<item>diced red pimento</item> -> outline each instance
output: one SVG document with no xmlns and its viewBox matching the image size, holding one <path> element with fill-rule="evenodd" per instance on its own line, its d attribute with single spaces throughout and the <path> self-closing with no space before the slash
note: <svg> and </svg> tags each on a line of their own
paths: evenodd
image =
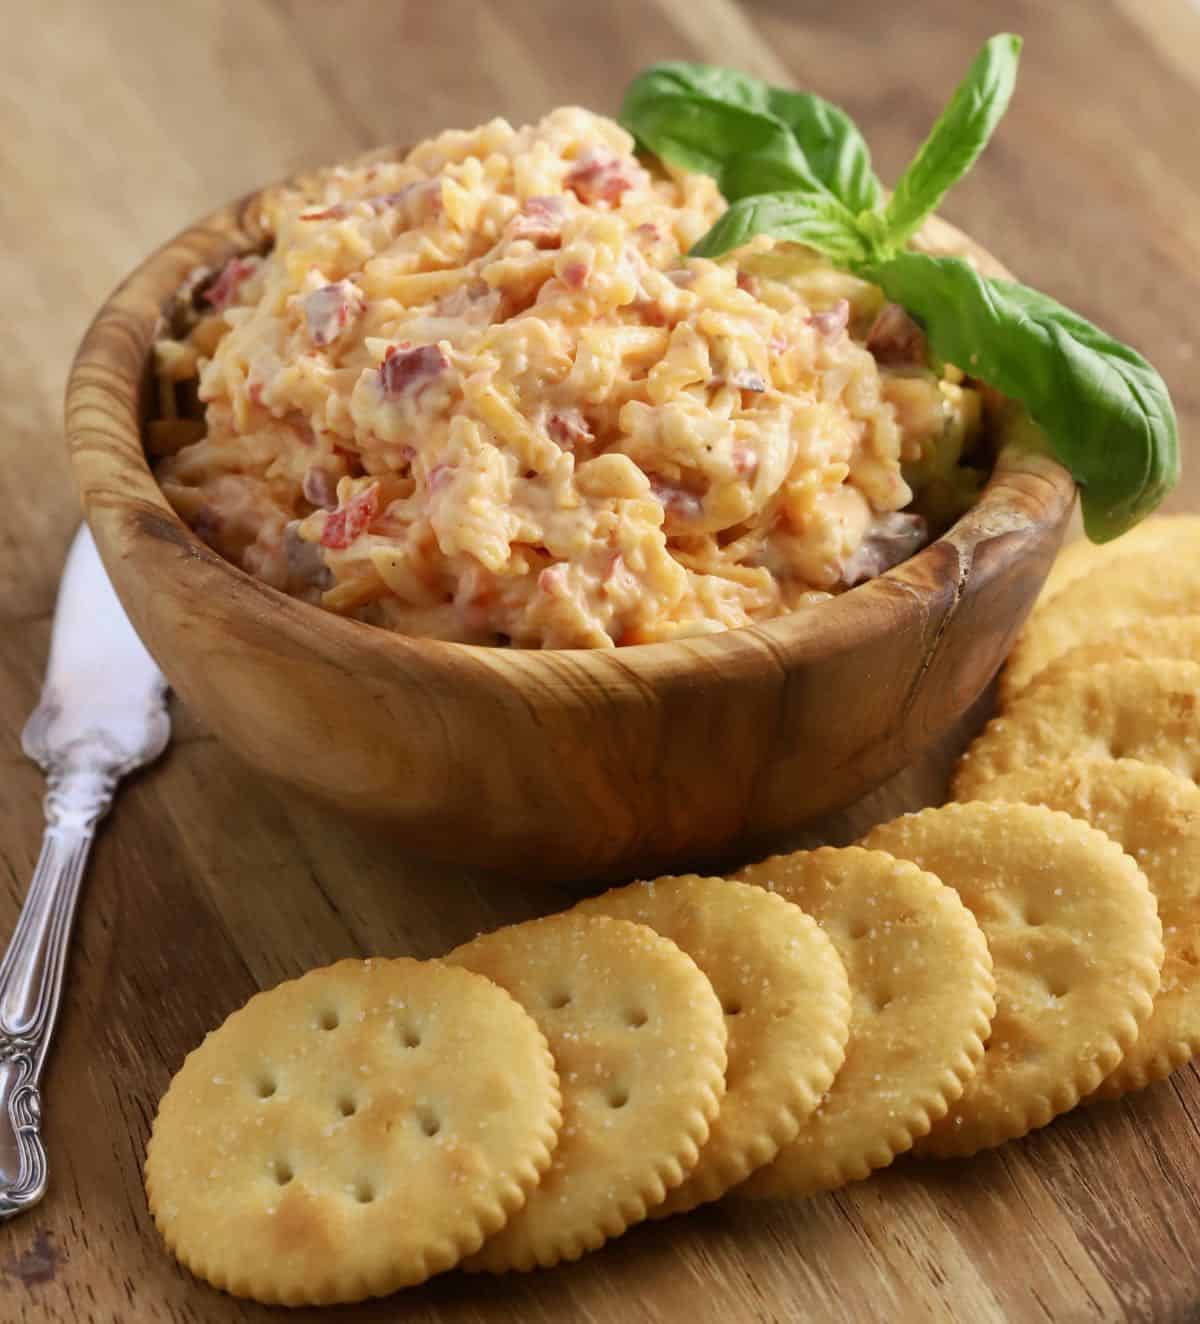
<svg viewBox="0 0 1200 1324">
<path fill-rule="evenodd" d="M 503 600 L 496 577 L 481 566 L 465 568 L 454 595 L 454 602 L 465 625 L 472 629 L 486 630 L 492 622 L 494 604 Z"/>
<path fill-rule="evenodd" d="M 581 262 L 570 262 L 565 265 L 560 274 L 562 281 L 568 288 L 578 290 L 585 285 L 588 274 L 588 268 L 586 264 Z"/>
<path fill-rule="evenodd" d="M 849 587 L 880 575 L 915 554 L 929 539 L 929 529 L 923 516 L 894 511 L 877 517 L 859 547 L 845 563 L 843 569 L 843 580 Z"/>
<path fill-rule="evenodd" d="M 628 567 L 621 553 L 616 551 L 610 558 L 605 576 L 603 581 L 606 587 L 610 587 L 619 591 L 631 592 L 637 589 L 637 580 Z"/>
<path fill-rule="evenodd" d="M 756 277 L 749 273 L 739 270 L 736 279 L 737 287 L 741 290 L 750 294 L 753 296 L 757 296 L 759 286 Z"/>
<path fill-rule="evenodd" d="M 305 472 L 302 483 L 302 493 L 305 500 L 315 507 L 333 510 L 337 506 L 336 485 L 337 477 L 327 469 L 320 466 L 310 466 Z"/>
<path fill-rule="evenodd" d="M 421 391 L 450 365 L 439 345 L 425 345 L 409 349 L 401 345 L 389 347 L 384 360 L 379 369 L 380 386 L 386 400 L 397 401 L 412 393 Z"/>
<path fill-rule="evenodd" d="M 365 531 L 378 510 L 379 494 L 378 484 L 372 484 L 353 497 L 345 504 L 330 512 L 326 519 L 320 541 L 324 547 L 340 550 L 348 547 Z"/>
<path fill-rule="evenodd" d="M 298 220 L 307 222 L 331 219 L 341 219 L 349 214 L 350 204 L 346 203 L 337 203 L 315 211 L 305 212 L 300 215 Z"/>
<path fill-rule="evenodd" d="M 223 311 L 232 304 L 243 281 L 255 272 L 258 262 L 234 256 L 227 262 L 211 285 L 205 289 L 203 297 L 215 311 Z"/>
<path fill-rule="evenodd" d="M 440 180 L 413 181 L 399 190 L 383 194 L 363 197 L 332 204 L 316 211 L 301 213 L 300 221 L 318 221 L 330 219 L 345 219 L 356 205 L 366 206 L 374 215 L 381 215 L 390 210 L 403 206 L 406 210 L 409 222 L 431 219 L 440 213 L 442 206 Z"/>
<path fill-rule="evenodd" d="M 303 447 L 308 448 L 314 445 L 316 438 L 315 433 L 307 418 L 298 411 L 293 411 L 287 416 L 286 420 L 297 440 Z"/>
<path fill-rule="evenodd" d="M 735 472 L 744 477 L 751 475 L 757 470 L 759 463 L 759 458 L 756 452 L 748 446 L 742 445 L 736 445 L 733 450 L 732 460 Z"/>
<path fill-rule="evenodd" d="M 404 207 L 410 224 L 434 219 L 440 215 L 443 209 L 441 179 L 435 178 L 430 180 L 412 182 L 397 192 L 384 195 L 378 201 L 383 206 L 377 206 L 376 211 L 398 206 Z"/>
<path fill-rule="evenodd" d="M 308 334 L 315 346 L 325 347 L 333 343 L 361 314 L 365 306 L 365 300 L 361 290 L 351 280 L 340 280 L 314 290 L 305 297 L 303 306 Z"/>
<path fill-rule="evenodd" d="M 560 562 L 548 567 L 540 572 L 538 579 L 538 587 L 540 591 L 552 596 L 564 596 L 567 591 L 567 565 Z"/>
<path fill-rule="evenodd" d="M 573 407 L 552 412 L 547 419 L 546 424 L 547 433 L 551 440 L 563 450 L 573 452 L 577 446 L 593 440 L 593 433 L 587 421 L 578 408 Z"/>
<path fill-rule="evenodd" d="M 512 224 L 512 238 L 530 240 L 538 248 L 552 248 L 561 245 L 561 232 L 566 216 L 566 202 L 561 196 L 536 196 L 528 199 Z"/>
<path fill-rule="evenodd" d="M 667 325 L 669 320 L 666 312 L 661 304 L 657 300 L 649 299 L 635 301 L 632 308 L 646 326 L 662 327 Z"/>
<path fill-rule="evenodd" d="M 500 305 L 502 296 L 500 291 L 487 286 L 485 282 L 479 281 L 460 286 L 439 298 L 435 306 L 436 316 L 460 318 L 473 323 L 490 322 Z"/>
<path fill-rule="evenodd" d="M 612 206 L 618 205 L 624 192 L 635 186 L 644 172 L 638 167 L 603 147 L 593 147 L 584 152 L 576 161 L 564 183 L 588 206 L 602 202 Z"/>
<path fill-rule="evenodd" d="M 831 308 L 813 314 L 807 319 L 810 325 L 823 337 L 831 339 L 845 331 L 849 321 L 850 305 L 846 299 L 839 299 Z"/>
<path fill-rule="evenodd" d="M 694 520 L 703 513 L 703 500 L 695 494 L 685 489 L 657 478 L 651 478 L 651 487 L 654 494 L 662 504 L 666 512 L 684 520 Z"/>
<path fill-rule="evenodd" d="M 866 347 L 880 363 L 924 363 L 927 358 L 925 338 L 921 329 L 902 307 L 890 302 L 880 312 L 868 332 Z"/>
</svg>

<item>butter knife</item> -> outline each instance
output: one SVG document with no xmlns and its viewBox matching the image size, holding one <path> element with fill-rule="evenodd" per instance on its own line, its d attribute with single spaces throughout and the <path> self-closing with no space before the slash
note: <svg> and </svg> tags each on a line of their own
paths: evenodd
<svg viewBox="0 0 1200 1324">
<path fill-rule="evenodd" d="M 56 607 L 49 661 L 40 702 L 23 730 L 23 750 L 47 773 L 46 827 L 38 863 L 11 941 L 0 964 L 0 1221 L 35 1205 L 45 1193 L 49 1173 L 41 1131 L 40 1080 L 59 1005 L 73 917 L 82 876 L 96 827 L 108 808 L 120 777 L 158 757 L 170 735 L 165 680 L 135 633 L 110 584 L 86 524 L 77 533 L 67 558 Z"/>
</svg>

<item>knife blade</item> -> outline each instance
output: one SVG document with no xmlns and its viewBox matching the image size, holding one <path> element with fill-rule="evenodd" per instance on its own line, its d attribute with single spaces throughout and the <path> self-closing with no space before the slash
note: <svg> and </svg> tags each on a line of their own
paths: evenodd
<svg viewBox="0 0 1200 1324">
<path fill-rule="evenodd" d="M 165 679 L 133 629 L 109 581 L 87 525 L 79 529 L 69 552 L 56 604 L 49 661 L 40 700 L 21 736 L 24 752 L 46 772 L 48 788 L 44 803 L 46 826 L 40 856 L 12 938 L 0 965 L 0 1220 L 35 1205 L 45 1192 L 49 1171 L 41 1131 L 40 1081 L 60 1001 L 71 929 L 82 876 L 96 827 L 107 810 L 120 778 L 159 756 L 170 736 Z"/>
</svg>

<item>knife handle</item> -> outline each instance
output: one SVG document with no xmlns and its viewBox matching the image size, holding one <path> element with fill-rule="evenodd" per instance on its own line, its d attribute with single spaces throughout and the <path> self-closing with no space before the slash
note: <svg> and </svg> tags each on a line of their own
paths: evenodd
<svg viewBox="0 0 1200 1324">
<path fill-rule="evenodd" d="M 97 823 L 111 799 L 117 776 L 91 768 L 74 768 L 52 778 L 46 801 L 47 825 L 37 866 L 11 941 L 0 964 L 0 1221 L 35 1205 L 45 1193 L 48 1175 L 46 1154 L 42 1138 L 39 1081 L 59 1008 L 71 929 L 82 877 Z"/>
</svg>

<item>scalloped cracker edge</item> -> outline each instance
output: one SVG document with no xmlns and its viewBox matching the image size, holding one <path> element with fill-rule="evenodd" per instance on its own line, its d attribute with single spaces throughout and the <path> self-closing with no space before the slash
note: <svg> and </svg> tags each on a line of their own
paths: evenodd
<svg viewBox="0 0 1200 1324">
<path fill-rule="evenodd" d="M 1125 658 L 1033 682 L 1002 715 L 992 719 L 959 760 L 953 779 L 953 798 L 964 802 L 988 794 L 984 788 L 993 779 L 1034 766 L 1081 755 L 1112 758 L 1125 757 L 1160 766 L 1195 781 L 1200 771 L 1200 663 L 1178 660 Z"/>
<path fill-rule="evenodd" d="M 1017 639 L 1000 676 L 998 695 L 1001 708 L 1006 708 L 1057 659 L 1076 646 L 1111 639 L 1146 619 L 1200 612 L 1200 580 L 1191 567 L 1200 548 L 1200 517 L 1160 517 L 1148 520 L 1115 542 L 1072 552 L 1069 571 L 1061 572 L 1061 586 L 1052 591 L 1053 573 Z"/>
<path fill-rule="evenodd" d="M 447 964 L 401 959 L 338 962 L 252 997 L 189 1055 L 160 1103 L 147 1151 L 145 1178 L 151 1213 L 169 1249 L 192 1273 L 222 1290 L 267 1304 L 312 1305 L 353 1302 L 422 1282 L 474 1252 L 516 1212 L 551 1163 L 562 1115 L 558 1081 L 548 1044 L 534 1022 L 508 993 L 481 977 Z"/>
<path fill-rule="evenodd" d="M 847 970 L 852 994 L 851 1030 L 846 1063 L 819 1109 L 777 1159 L 749 1180 L 744 1193 L 756 1197 L 807 1196 L 863 1179 L 912 1147 L 962 1094 L 982 1057 L 995 1007 L 991 957 L 979 925 L 953 889 L 915 865 L 879 851 L 826 848 L 772 858 L 739 871 L 738 877 L 774 891 L 807 910 L 829 935 Z"/>
<path fill-rule="evenodd" d="M 508 989 L 538 1022 L 555 1057 L 564 1094 L 561 1141 L 551 1165 L 523 1211 L 462 1265 L 469 1271 L 527 1270 L 575 1260 L 645 1218 L 696 1165 L 725 1091 L 726 1032 L 722 1008 L 707 978 L 681 949 L 643 924 L 571 911 L 495 931 L 454 950 L 447 959 L 485 975 Z"/>
<path fill-rule="evenodd" d="M 982 1062 L 957 1103 L 913 1151 L 938 1157 L 965 1156 L 1024 1135 L 1073 1107 L 1116 1067 L 1151 1013 L 1163 959 L 1162 934 L 1153 895 L 1136 863 L 1101 832 L 1071 816 L 1036 805 L 972 802 L 925 810 L 871 830 L 863 844 L 912 860 L 953 887 L 981 925 L 992 954 L 997 1010 Z"/>
<path fill-rule="evenodd" d="M 741 882 L 688 874 L 632 884 L 580 903 L 575 910 L 643 922 L 681 947 L 709 978 L 725 1011 L 728 1039 L 727 1089 L 718 1115 L 697 1166 L 651 1213 L 651 1217 L 667 1217 L 721 1197 L 770 1161 L 795 1137 L 830 1087 L 844 1059 L 850 1020 L 850 994 L 845 972 L 834 946 L 810 916 L 786 899 Z"/>
<path fill-rule="evenodd" d="M 1200 1052 L 1200 787 L 1161 768 L 1132 760 L 1113 760 L 1079 757 L 1062 764 L 1016 772 L 983 787 L 991 798 L 1042 804 L 1086 820 L 1118 843 L 1141 867 L 1156 898 L 1164 936 L 1165 955 L 1161 986 L 1151 1016 L 1124 1058 L 1089 1098 L 1111 1099 L 1161 1080 Z"/>
</svg>

